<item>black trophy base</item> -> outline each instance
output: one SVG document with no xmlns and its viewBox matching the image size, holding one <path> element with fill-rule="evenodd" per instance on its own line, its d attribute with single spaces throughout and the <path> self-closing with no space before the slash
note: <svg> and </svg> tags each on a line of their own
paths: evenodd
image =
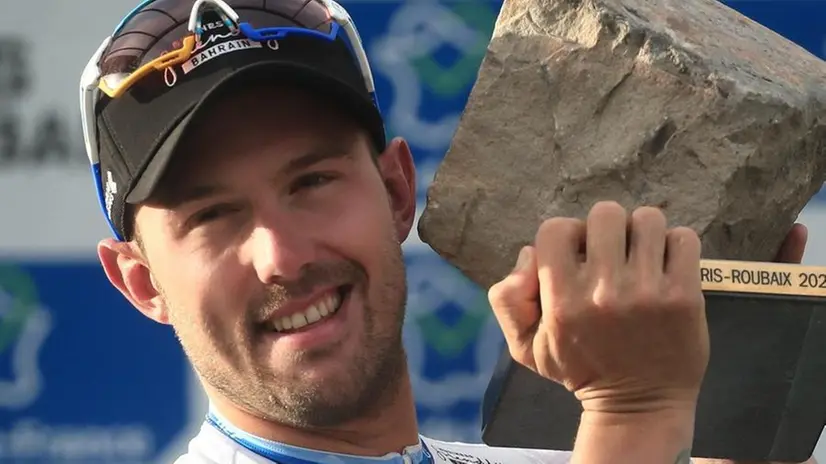
<svg viewBox="0 0 826 464">
<path fill-rule="evenodd" d="M 699 398 L 692 455 L 696 457 L 757 461 L 803 462 L 811 456 L 826 421 L 826 297 L 705 292 L 711 345 L 711 357 Z M 484 398 L 483 409 L 483 441 L 492 446 L 572 450 L 581 410 L 580 405 L 573 395 L 557 383 L 547 380 L 513 362 L 506 350 L 499 361 Z"/>
</svg>

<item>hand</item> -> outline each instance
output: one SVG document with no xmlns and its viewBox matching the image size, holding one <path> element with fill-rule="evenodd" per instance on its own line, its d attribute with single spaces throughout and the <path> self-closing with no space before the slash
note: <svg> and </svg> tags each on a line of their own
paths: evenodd
<svg viewBox="0 0 826 464">
<path fill-rule="evenodd" d="M 585 221 L 568 218 L 550 218 L 539 227 L 534 246 L 523 247 L 514 271 L 490 289 L 489 298 L 513 359 L 545 377 L 560 383 L 576 394 L 586 412 L 635 412 L 675 406 L 693 411 L 708 361 L 709 345 L 699 268 L 701 245 L 696 232 L 684 227 L 667 230 L 665 217 L 658 209 L 646 207 L 635 210 L 630 218 L 622 207 L 612 201 L 595 204 Z"/>
</svg>

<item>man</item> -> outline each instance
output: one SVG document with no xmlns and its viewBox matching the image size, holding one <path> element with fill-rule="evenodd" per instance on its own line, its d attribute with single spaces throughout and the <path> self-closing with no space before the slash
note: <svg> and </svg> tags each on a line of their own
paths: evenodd
<svg viewBox="0 0 826 464">
<path fill-rule="evenodd" d="M 126 18 L 85 69 L 81 87 L 85 137 L 102 206 L 115 236 L 98 244 L 99 258 L 111 283 L 145 316 L 174 328 L 210 399 L 210 414 L 179 464 L 279 463 L 688 463 L 696 401 L 708 357 L 708 338 L 699 275 L 700 244 L 696 233 L 685 228 L 668 229 L 663 213 L 650 207 L 628 213 L 613 202 L 595 204 L 587 219 L 553 218 L 539 226 L 534 244 L 523 249 L 513 272 L 490 290 L 490 300 L 513 357 L 545 377 L 563 383 L 579 397 L 585 410 L 574 451 L 503 449 L 434 440 L 419 435 L 401 338 L 406 291 L 401 245 L 413 227 L 416 208 L 415 169 L 409 148 L 402 138 L 387 142 L 362 47 L 341 6 L 313 0 L 147 0 Z M 800 261 L 806 230 L 797 226 L 789 236 L 780 259 Z"/>
</svg>

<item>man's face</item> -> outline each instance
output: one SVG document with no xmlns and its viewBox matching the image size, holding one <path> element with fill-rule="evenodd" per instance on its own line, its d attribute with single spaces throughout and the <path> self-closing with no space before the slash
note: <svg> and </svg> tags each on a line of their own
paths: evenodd
<svg viewBox="0 0 826 464">
<path fill-rule="evenodd" d="M 257 88 L 220 101 L 182 145 L 166 175 L 155 199 L 139 208 L 135 218 L 148 277 L 158 295 L 145 299 L 153 312 L 169 319 L 194 367 L 209 386 L 235 404 L 259 416 L 298 427 L 329 426 L 364 414 L 403 378 L 405 366 L 401 335 L 406 297 L 405 275 L 400 243 L 410 231 L 415 210 L 415 196 L 412 161 L 405 145 L 397 141 L 375 161 L 367 137 L 330 105 L 291 89 L 273 90 Z"/>
</svg>

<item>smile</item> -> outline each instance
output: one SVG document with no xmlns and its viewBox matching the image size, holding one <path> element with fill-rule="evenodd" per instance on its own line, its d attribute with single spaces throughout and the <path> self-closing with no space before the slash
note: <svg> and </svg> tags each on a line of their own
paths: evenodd
<svg viewBox="0 0 826 464">
<path fill-rule="evenodd" d="M 339 310 L 347 290 L 341 287 L 337 292 L 334 292 L 322 298 L 302 311 L 290 315 L 275 319 L 272 324 L 275 331 L 280 333 L 292 331 L 311 326 L 332 316 Z"/>
</svg>

